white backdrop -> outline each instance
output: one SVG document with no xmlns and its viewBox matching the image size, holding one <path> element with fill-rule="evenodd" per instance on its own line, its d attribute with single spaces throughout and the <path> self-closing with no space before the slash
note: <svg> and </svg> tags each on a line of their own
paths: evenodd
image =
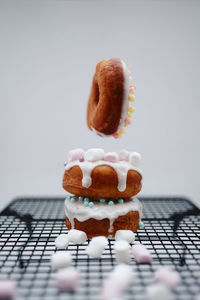
<svg viewBox="0 0 200 300">
<path fill-rule="evenodd" d="M 107 151 L 117 151 L 123 148 L 141 153 L 143 157 L 142 169 L 144 177 L 142 195 L 184 195 L 198 202 L 199 196 L 200 141 L 199 136 L 200 120 L 199 115 L 200 91 L 199 78 L 200 62 L 199 58 L 200 48 L 199 34 L 200 26 L 200 1 L 131 1 L 125 0 L 117 1 L 16 1 L 0 0 L 0 135 L 1 142 L 0 153 L 0 208 L 17 196 L 32 196 L 41 195 L 45 196 L 66 195 L 61 185 L 64 170 L 63 166 L 68 150 L 78 147 L 86 149 L 92 147 L 102 147 Z M 86 107 L 93 74 L 97 61 L 113 57 L 120 57 L 126 62 L 133 75 L 137 89 L 136 98 L 136 112 L 132 119 L 132 125 L 127 129 L 127 133 L 120 141 L 109 138 L 103 139 L 88 130 L 86 123 Z"/>
</svg>

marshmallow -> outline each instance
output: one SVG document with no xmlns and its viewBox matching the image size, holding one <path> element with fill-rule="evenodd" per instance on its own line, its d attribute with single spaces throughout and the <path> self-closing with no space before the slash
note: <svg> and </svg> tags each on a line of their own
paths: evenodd
<svg viewBox="0 0 200 300">
<path fill-rule="evenodd" d="M 114 152 L 109 152 L 105 154 L 104 159 L 105 161 L 112 162 L 114 163 L 118 161 L 118 154 Z"/>
<path fill-rule="evenodd" d="M 88 161 L 94 161 L 103 160 L 105 153 L 103 149 L 97 148 L 93 148 L 88 150 L 85 152 L 85 159 Z"/>
<path fill-rule="evenodd" d="M 60 234 L 55 240 L 55 245 L 57 249 L 66 249 L 68 245 L 68 235 L 66 234 Z"/>
<path fill-rule="evenodd" d="M 121 150 L 119 153 L 119 160 L 121 160 L 128 161 L 129 159 L 129 152 L 126 150 Z"/>
<path fill-rule="evenodd" d="M 123 240 L 118 240 L 120 241 L 116 241 L 114 247 L 117 261 L 123 263 L 129 263 L 130 261 L 130 246 L 127 241 Z"/>
<path fill-rule="evenodd" d="M 67 267 L 70 265 L 71 265 L 72 260 L 71 253 L 69 252 L 57 252 L 53 254 L 51 258 L 51 265 L 53 270 L 57 269 Z"/>
<path fill-rule="evenodd" d="M 129 243 L 133 243 L 135 240 L 135 233 L 130 230 L 119 230 L 117 231 L 116 231 L 115 235 L 115 239 L 116 241 L 120 240 L 124 240 L 128 242 Z"/>
<path fill-rule="evenodd" d="M 5 300 L 5 299 L 9 300 L 14 298 L 16 296 L 17 292 L 17 286 L 16 282 L 12 280 L 7 279 L 5 280 L 0 280 L 0 299 Z"/>
<path fill-rule="evenodd" d="M 166 267 L 161 267 L 155 272 L 154 277 L 155 280 L 160 282 L 164 284 L 170 288 L 170 289 L 174 289 L 176 285 L 180 282 L 181 279 L 179 273 L 171 270 L 170 268 Z"/>
<path fill-rule="evenodd" d="M 132 272 L 132 268 L 127 265 L 121 264 L 116 266 L 114 270 L 110 273 L 108 278 L 104 281 L 102 289 L 101 298 L 101 300 L 108 300 L 121 299 L 122 294 L 128 287 L 134 277 L 134 273 Z"/>
<path fill-rule="evenodd" d="M 96 258 L 100 258 L 102 254 L 103 250 L 104 250 L 108 243 L 108 241 L 106 237 L 102 236 L 98 236 L 93 238 L 92 239 L 86 249 L 86 253 L 91 257 Z"/>
<path fill-rule="evenodd" d="M 132 246 L 132 252 L 135 259 L 137 263 L 151 263 L 152 261 L 151 253 L 149 251 L 143 244 L 136 244 Z"/>
<path fill-rule="evenodd" d="M 130 155 L 130 159 L 129 159 L 131 164 L 135 166 L 138 166 L 140 164 L 141 160 L 141 155 L 137 152 L 131 152 Z"/>
<path fill-rule="evenodd" d="M 68 162 L 71 162 L 76 160 L 83 159 L 84 157 L 84 150 L 82 149 L 74 149 L 68 152 Z"/>
<path fill-rule="evenodd" d="M 69 267 L 58 271 L 56 275 L 56 284 L 58 289 L 62 291 L 71 291 L 75 292 L 77 290 L 80 280 L 80 274 L 78 270 L 72 267 Z"/>
<path fill-rule="evenodd" d="M 171 292 L 165 285 L 158 283 L 157 284 L 153 284 L 148 286 L 146 290 L 146 295 L 148 300 L 161 300 L 159 299 L 166 300 L 170 300 L 172 295 L 171 296 Z"/>
<path fill-rule="evenodd" d="M 82 244 L 86 242 L 87 238 L 87 236 L 85 232 L 83 231 L 78 230 L 74 229 L 73 229 L 69 231 L 68 236 L 68 241 L 75 244 Z"/>
</svg>

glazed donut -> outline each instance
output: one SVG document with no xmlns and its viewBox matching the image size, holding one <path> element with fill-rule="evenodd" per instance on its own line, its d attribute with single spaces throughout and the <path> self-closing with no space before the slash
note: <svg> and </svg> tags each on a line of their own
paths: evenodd
<svg viewBox="0 0 200 300">
<path fill-rule="evenodd" d="M 127 200 L 127 202 L 123 203 L 119 203 L 115 202 L 115 204 L 111 206 L 109 205 L 109 201 L 105 203 L 101 203 L 100 201 L 105 199 L 101 199 L 98 203 L 96 201 L 93 207 L 85 206 L 85 201 L 79 197 L 74 197 L 68 196 L 64 203 L 66 218 L 66 226 L 70 229 L 76 229 L 84 231 L 87 235 L 88 238 L 101 235 L 106 236 L 112 236 L 114 237 L 117 230 L 130 230 L 135 232 L 142 224 L 141 220 L 142 214 L 142 205 L 140 201 L 136 198 Z"/>
<path fill-rule="evenodd" d="M 138 153 L 127 153 L 127 158 L 120 158 L 120 155 L 116 153 L 107 154 L 101 149 L 90 149 L 84 153 L 82 153 L 82 159 L 76 159 L 71 161 L 66 165 L 63 180 L 63 188 L 70 193 L 79 196 L 92 197 L 97 198 L 101 197 L 110 198 L 127 198 L 138 194 L 142 186 L 141 182 L 142 178 L 141 172 L 137 167 L 137 159 Z M 100 156 L 96 157 L 99 152 Z M 128 158 L 128 162 L 124 160 Z"/>
<path fill-rule="evenodd" d="M 87 113 L 87 123 L 89 128 L 102 136 L 112 135 L 116 138 L 121 137 L 125 131 L 125 127 L 131 123 L 131 114 L 135 111 L 134 107 L 129 104 L 135 100 L 134 92 L 136 88 L 131 83 L 132 78 L 124 62 L 118 58 L 113 58 L 108 60 L 104 60 L 98 63 L 96 67 L 96 71 L 94 75 L 90 94 L 88 102 Z"/>
</svg>

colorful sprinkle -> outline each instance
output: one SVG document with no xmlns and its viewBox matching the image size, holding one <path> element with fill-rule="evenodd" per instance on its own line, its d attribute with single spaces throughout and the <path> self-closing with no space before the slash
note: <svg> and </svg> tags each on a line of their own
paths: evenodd
<svg viewBox="0 0 200 300">
<path fill-rule="evenodd" d="M 109 206 L 113 206 L 114 204 L 114 202 L 113 201 L 109 201 L 108 204 Z"/>
<path fill-rule="evenodd" d="M 128 114 L 129 119 L 132 115 L 129 111 Z"/>
<path fill-rule="evenodd" d="M 99 201 L 101 202 L 99 203 L 105 203 L 107 201 L 103 198 L 102 197 Z"/>
<path fill-rule="evenodd" d="M 118 203 L 121 204 L 125 203 L 124 202 L 124 200 L 120 198 L 119 200 L 118 198 Z"/>
<path fill-rule="evenodd" d="M 119 134 L 119 138 L 120 137 L 125 133 L 125 129 L 123 128 L 121 128 L 118 134 Z"/>
<path fill-rule="evenodd" d="M 79 157 L 79 162 L 84 162 L 84 158 L 82 156 L 80 159 Z"/>
<path fill-rule="evenodd" d="M 131 113 L 135 112 L 135 108 L 132 106 L 131 106 L 128 108 L 128 112 Z"/>
<path fill-rule="evenodd" d="M 145 229 L 143 228 L 145 227 L 143 222 L 140 222 L 139 224 L 139 228 L 141 229 Z"/>
<path fill-rule="evenodd" d="M 135 199 L 133 198 L 131 198 L 131 202 L 135 202 Z"/>
<path fill-rule="evenodd" d="M 84 198 L 84 202 L 85 202 L 89 203 L 90 199 L 87 197 Z"/>
<path fill-rule="evenodd" d="M 112 134 L 113 137 L 117 139 L 119 136 L 120 135 L 116 132 L 117 133 Z"/>
<path fill-rule="evenodd" d="M 130 94 L 134 94 L 135 90 L 136 89 L 132 86 L 130 86 L 129 92 Z"/>
<path fill-rule="evenodd" d="M 130 118 L 126 118 L 124 122 L 125 122 L 125 125 L 130 125 L 131 123 L 131 119 Z"/>
<path fill-rule="evenodd" d="M 77 202 L 75 201 L 77 200 L 73 197 L 69 200 L 73 203 Z"/>
<path fill-rule="evenodd" d="M 84 198 L 81 196 L 79 196 L 78 199 L 81 203 L 82 202 Z"/>
<path fill-rule="evenodd" d="M 135 100 L 135 96 L 133 95 L 129 95 L 128 99 L 130 103 L 131 102 L 134 102 Z"/>
<path fill-rule="evenodd" d="M 67 163 L 68 162 L 64 162 L 64 166 L 66 167 Z"/>
<path fill-rule="evenodd" d="M 93 202 L 89 202 L 88 206 L 91 208 L 94 207 L 94 203 Z"/>
</svg>

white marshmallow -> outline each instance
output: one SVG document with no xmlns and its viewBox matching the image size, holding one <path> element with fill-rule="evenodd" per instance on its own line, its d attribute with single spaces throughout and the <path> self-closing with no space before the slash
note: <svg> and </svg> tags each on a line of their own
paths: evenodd
<svg viewBox="0 0 200 300">
<path fill-rule="evenodd" d="M 107 238 L 103 236 L 93 237 L 86 249 L 86 253 L 91 257 L 96 258 L 100 258 L 102 254 L 102 253 L 106 246 L 107 246 L 108 242 Z"/>
<path fill-rule="evenodd" d="M 121 264 L 117 265 L 111 274 L 112 279 L 118 280 L 122 283 L 124 287 L 127 287 L 131 282 L 134 277 L 135 279 L 135 275 L 132 270 L 132 267 L 128 265 L 124 264 Z"/>
<path fill-rule="evenodd" d="M 105 153 L 103 149 L 97 148 L 91 148 L 93 149 L 88 149 L 85 153 L 84 158 L 85 156 L 85 160 L 90 161 L 94 161 L 103 160 Z"/>
<path fill-rule="evenodd" d="M 56 277 L 56 284 L 58 289 L 62 291 L 74 291 L 74 293 L 77 289 L 80 281 L 80 272 L 76 269 L 72 267 L 67 267 L 69 268 L 62 269 L 57 272 Z"/>
<path fill-rule="evenodd" d="M 5 299 L 10 300 L 14 298 L 15 298 L 15 297 L 17 293 L 17 286 L 16 282 L 12 280 L 7 279 L 5 280 L 0 280 L 0 299 Z"/>
<path fill-rule="evenodd" d="M 147 299 L 150 300 L 170 300 L 172 296 L 172 295 L 169 289 L 164 284 L 156 283 L 158 284 L 153 284 L 148 286 L 146 290 Z"/>
<path fill-rule="evenodd" d="M 66 249 L 68 245 L 68 235 L 66 234 L 60 234 L 55 240 L 55 245 L 57 249 Z"/>
<path fill-rule="evenodd" d="M 72 260 L 71 253 L 66 251 L 67 252 L 57 252 L 52 255 L 51 259 L 51 263 L 52 269 L 56 270 L 57 269 L 67 267 L 70 265 L 71 265 Z"/>
<path fill-rule="evenodd" d="M 141 161 L 141 154 L 137 152 L 131 152 L 130 155 L 129 159 L 131 164 L 135 166 L 139 166 L 139 165 Z"/>
<path fill-rule="evenodd" d="M 68 241 L 75 244 L 82 244 L 86 242 L 87 238 L 87 236 L 85 232 L 83 231 L 78 230 L 74 229 L 73 229 L 69 231 L 68 236 Z"/>
<path fill-rule="evenodd" d="M 127 241 L 123 240 L 118 240 L 120 241 L 116 241 L 114 247 L 117 261 L 123 263 L 129 263 L 131 259 L 130 258 L 130 246 Z"/>
<path fill-rule="evenodd" d="M 127 265 L 121 264 L 115 267 L 113 271 L 109 274 L 108 278 L 104 281 L 102 289 L 101 298 L 103 300 L 108 300 L 121 299 L 122 294 L 128 287 L 131 282 L 134 278 L 135 277 L 131 267 Z"/>
<path fill-rule="evenodd" d="M 121 150 L 119 153 L 119 160 L 121 160 L 128 161 L 129 159 L 129 152 L 126 150 Z"/>
<path fill-rule="evenodd" d="M 115 239 L 116 241 L 120 240 L 124 240 L 128 242 L 129 243 L 133 243 L 135 240 L 135 233 L 130 230 L 118 230 L 117 232 L 116 230 Z"/>
</svg>

